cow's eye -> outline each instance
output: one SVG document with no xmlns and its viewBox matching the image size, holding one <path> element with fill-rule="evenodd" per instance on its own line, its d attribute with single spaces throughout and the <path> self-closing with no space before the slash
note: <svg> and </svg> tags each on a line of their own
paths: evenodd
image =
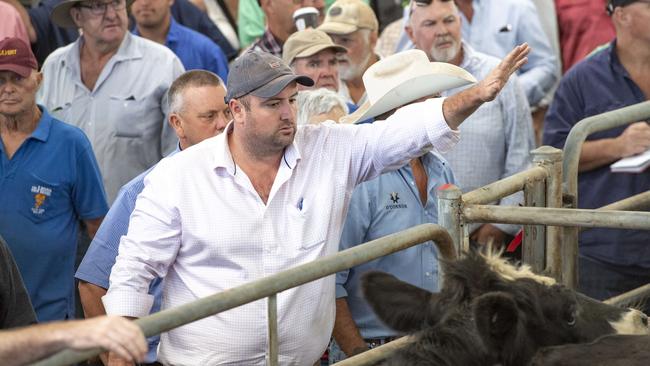
<svg viewBox="0 0 650 366">
<path fill-rule="evenodd" d="M 574 326 L 576 323 L 576 318 L 575 313 L 571 313 L 566 320 L 568 326 Z"/>
</svg>

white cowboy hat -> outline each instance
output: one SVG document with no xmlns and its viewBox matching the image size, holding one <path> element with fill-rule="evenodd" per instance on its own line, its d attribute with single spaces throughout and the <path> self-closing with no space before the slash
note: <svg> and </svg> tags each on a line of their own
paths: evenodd
<svg viewBox="0 0 650 366">
<path fill-rule="evenodd" d="M 389 56 L 370 66 L 363 75 L 363 80 L 367 95 L 367 100 L 355 112 L 340 119 L 339 123 L 354 123 L 368 119 L 428 96 L 432 96 L 443 91 L 477 82 L 475 78 L 467 71 L 450 63 L 430 62 L 424 51 L 412 49 Z"/>
</svg>

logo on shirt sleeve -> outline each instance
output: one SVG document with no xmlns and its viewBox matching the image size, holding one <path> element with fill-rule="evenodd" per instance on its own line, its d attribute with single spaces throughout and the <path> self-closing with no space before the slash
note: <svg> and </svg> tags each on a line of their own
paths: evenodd
<svg viewBox="0 0 650 366">
<path fill-rule="evenodd" d="M 31 191 L 34 195 L 34 204 L 31 209 L 34 215 L 42 215 L 46 211 L 42 207 L 47 199 L 52 195 L 52 189 L 38 185 L 31 187 Z"/>
<path fill-rule="evenodd" d="M 399 203 L 400 199 L 399 194 L 398 192 L 391 192 L 389 195 L 390 203 L 385 206 L 386 210 L 391 210 L 395 209 L 408 208 L 407 204 Z"/>
</svg>

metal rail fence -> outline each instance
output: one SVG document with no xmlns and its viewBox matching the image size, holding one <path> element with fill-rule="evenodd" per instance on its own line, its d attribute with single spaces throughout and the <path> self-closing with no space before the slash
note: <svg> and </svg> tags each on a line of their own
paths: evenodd
<svg viewBox="0 0 650 366">
<path fill-rule="evenodd" d="M 136 324 L 141 327 L 145 336 L 149 337 L 195 321 L 259 299 L 268 298 L 269 303 L 269 359 L 272 366 L 278 365 L 277 316 L 275 304 L 277 293 L 321 278 L 412 246 L 431 240 L 435 243 L 442 257 L 455 259 L 455 253 L 451 239 L 445 228 L 432 224 L 423 224 L 398 233 L 386 236 L 321 259 L 301 265 L 247 284 L 218 293 L 175 308 L 169 309 L 135 320 Z M 99 355 L 103 350 L 98 348 L 83 352 L 69 350 L 63 351 L 33 365 L 40 366 L 56 366 L 69 365 Z"/>
</svg>

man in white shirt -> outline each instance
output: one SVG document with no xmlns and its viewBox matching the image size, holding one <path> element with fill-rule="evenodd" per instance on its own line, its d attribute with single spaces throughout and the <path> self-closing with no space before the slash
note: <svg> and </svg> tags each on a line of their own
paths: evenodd
<svg viewBox="0 0 650 366">
<path fill-rule="evenodd" d="M 523 64 L 529 48 L 524 45 L 518 47 L 489 75 L 475 86 L 446 99 L 431 99 L 399 109 L 387 120 L 364 125 L 319 124 L 295 127 L 297 84 L 312 85 L 312 79 L 296 75 L 277 57 L 258 51 L 248 51 L 234 62 L 229 75 L 227 100 L 234 119 L 223 134 L 198 144 L 161 162 L 147 177 L 131 218 L 128 234 L 121 239 L 119 255 L 111 273 L 109 290 L 103 301 L 107 313 L 135 317 L 146 315 L 154 299 L 146 293 L 153 277 L 164 277 L 163 308 L 174 307 L 255 280 L 336 252 L 350 197 L 355 186 L 384 172 L 396 169 L 431 149 L 447 151 L 459 140 L 457 129 L 461 122 L 483 103 L 494 99 L 511 74 Z M 158 359 L 162 364 L 185 365 L 265 365 L 267 356 L 267 301 L 259 300 L 162 334 Z M 334 275 L 278 293 L 279 361 L 281 365 L 313 365 L 327 347 L 333 325 L 335 308 Z"/>
</svg>

